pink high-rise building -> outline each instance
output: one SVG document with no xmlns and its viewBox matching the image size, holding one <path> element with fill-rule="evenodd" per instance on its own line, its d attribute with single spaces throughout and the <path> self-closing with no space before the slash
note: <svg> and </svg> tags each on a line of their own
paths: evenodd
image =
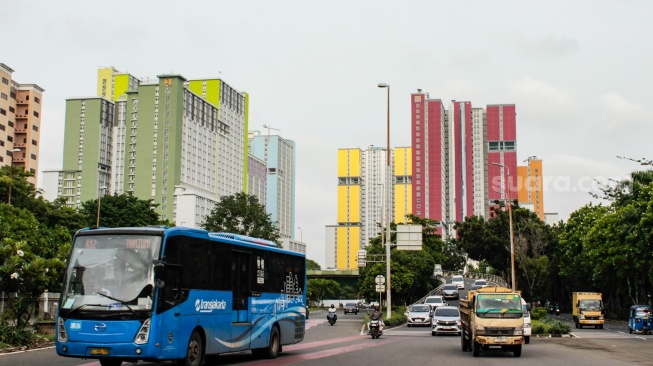
<svg viewBox="0 0 653 366">
<path fill-rule="evenodd" d="M 516 176 L 516 117 L 514 105 L 488 105 L 486 109 L 472 107 L 472 103 L 468 101 L 452 101 L 447 111 L 440 99 L 430 99 L 428 93 L 420 92 L 411 94 L 411 119 L 413 158 L 413 212 L 418 216 L 440 221 L 450 230 L 454 221 L 463 221 L 465 217 L 474 215 L 488 217 L 490 204 L 495 200 L 506 199 L 508 170 Z M 506 167 L 504 180 L 501 179 L 501 167 L 493 163 L 501 164 Z M 510 195 L 517 197 L 514 182 Z"/>
</svg>

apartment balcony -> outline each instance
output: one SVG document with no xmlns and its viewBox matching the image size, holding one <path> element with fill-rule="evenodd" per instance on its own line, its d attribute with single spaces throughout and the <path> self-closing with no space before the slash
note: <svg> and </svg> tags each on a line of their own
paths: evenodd
<svg viewBox="0 0 653 366">
<path fill-rule="evenodd" d="M 24 127 L 15 127 L 14 130 L 15 133 L 27 133 L 27 129 Z"/>
<path fill-rule="evenodd" d="M 16 119 L 24 119 L 28 118 L 28 115 L 26 114 L 16 114 L 15 117 L 16 115 Z"/>
<path fill-rule="evenodd" d="M 25 100 L 23 100 L 17 99 L 16 102 L 17 105 L 28 105 L 29 103 Z"/>
</svg>

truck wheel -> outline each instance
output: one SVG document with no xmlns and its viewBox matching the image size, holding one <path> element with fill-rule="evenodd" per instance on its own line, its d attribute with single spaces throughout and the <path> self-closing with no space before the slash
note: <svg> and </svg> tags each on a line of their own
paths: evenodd
<svg viewBox="0 0 653 366">
<path fill-rule="evenodd" d="M 480 344 L 477 342 L 473 342 L 473 357 L 478 357 L 480 352 Z"/>
<path fill-rule="evenodd" d="M 467 352 L 469 351 L 469 347 L 468 344 L 465 339 L 464 334 L 464 332 L 465 331 L 461 332 L 461 347 L 463 352 Z"/>
<path fill-rule="evenodd" d="M 530 343 L 530 336 L 526 336 L 525 339 L 525 343 L 528 344 Z"/>
<path fill-rule="evenodd" d="M 599 329 L 603 329 L 603 324 L 602 324 L 598 326 Z"/>
<path fill-rule="evenodd" d="M 513 352 L 514 357 L 520 357 L 522 352 L 522 345 L 519 345 L 514 347 Z"/>
</svg>

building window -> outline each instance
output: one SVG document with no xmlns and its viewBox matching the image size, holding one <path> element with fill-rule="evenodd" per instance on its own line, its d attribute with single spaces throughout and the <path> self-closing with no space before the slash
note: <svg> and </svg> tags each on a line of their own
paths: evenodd
<svg viewBox="0 0 653 366">
<path fill-rule="evenodd" d="M 2 77 L 2 83 L 6 84 L 7 86 L 9 83 L 8 79 L 4 78 L 6 77 Z"/>
<path fill-rule="evenodd" d="M 32 145 L 37 146 L 37 141 L 33 139 L 32 140 Z"/>
<path fill-rule="evenodd" d="M 7 100 L 8 98 L 8 96 L 4 93 L 0 93 L 0 97 L 4 100 Z"/>
<path fill-rule="evenodd" d="M 33 111 L 33 115 L 36 117 L 39 117 L 39 113 L 37 111 Z"/>
<path fill-rule="evenodd" d="M 37 158 L 35 154 L 31 154 L 31 159 L 33 160 L 37 160 Z"/>
<path fill-rule="evenodd" d="M 8 126 L 10 127 L 14 127 L 14 122 L 10 121 L 8 121 Z"/>
<path fill-rule="evenodd" d="M 9 108 L 9 112 L 12 113 L 16 114 L 15 113 L 15 109 L 14 108 L 10 106 Z"/>
<path fill-rule="evenodd" d="M 1 124 L 0 125 L 0 130 L 5 131 L 5 127 L 6 129 L 5 125 Z"/>
<path fill-rule="evenodd" d="M 34 125 L 32 127 L 33 130 L 38 132 L 38 126 Z"/>
<path fill-rule="evenodd" d="M 1 108 L 0 109 L 0 114 L 5 115 L 7 115 L 7 111 Z"/>
<path fill-rule="evenodd" d="M 40 99 L 37 97 L 34 98 L 35 103 L 40 104 Z"/>
</svg>

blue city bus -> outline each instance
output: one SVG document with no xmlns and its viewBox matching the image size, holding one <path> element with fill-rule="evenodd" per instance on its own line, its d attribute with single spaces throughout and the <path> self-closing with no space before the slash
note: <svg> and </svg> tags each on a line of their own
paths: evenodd
<svg viewBox="0 0 653 366">
<path fill-rule="evenodd" d="M 306 314 L 306 284 L 305 255 L 277 248 L 275 242 L 229 233 L 211 233 L 204 230 L 179 227 L 140 227 L 136 228 L 114 228 L 82 229 L 76 233 L 67 263 L 57 318 L 56 351 L 60 356 L 98 360 L 102 366 L 119 365 L 123 362 L 176 360 L 179 365 L 202 365 L 208 355 L 248 350 L 258 357 L 275 358 L 284 345 L 301 342 L 304 338 Z"/>
</svg>

